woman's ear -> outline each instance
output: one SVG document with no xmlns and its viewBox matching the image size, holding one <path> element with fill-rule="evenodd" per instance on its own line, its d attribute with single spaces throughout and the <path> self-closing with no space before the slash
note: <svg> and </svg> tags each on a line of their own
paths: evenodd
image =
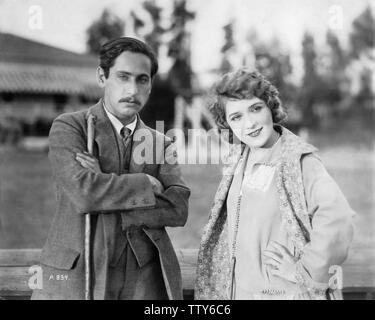
<svg viewBox="0 0 375 320">
<path fill-rule="evenodd" d="M 105 87 L 106 79 L 104 72 L 104 70 L 99 66 L 96 71 L 96 75 L 98 84 L 101 88 L 104 88 Z"/>
</svg>

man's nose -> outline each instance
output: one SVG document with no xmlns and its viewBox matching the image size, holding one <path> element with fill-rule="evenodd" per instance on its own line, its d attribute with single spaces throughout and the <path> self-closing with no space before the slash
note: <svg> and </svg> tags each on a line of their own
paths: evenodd
<svg viewBox="0 0 375 320">
<path fill-rule="evenodd" d="M 128 82 L 126 86 L 126 94 L 132 96 L 138 93 L 138 87 L 136 82 L 131 80 L 131 81 Z"/>
</svg>

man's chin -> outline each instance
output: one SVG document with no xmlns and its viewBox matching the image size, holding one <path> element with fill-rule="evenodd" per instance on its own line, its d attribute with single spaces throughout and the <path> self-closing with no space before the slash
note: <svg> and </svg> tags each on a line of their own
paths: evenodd
<svg viewBox="0 0 375 320">
<path fill-rule="evenodd" d="M 142 108 L 138 105 L 135 105 L 130 107 L 128 106 L 124 107 L 120 109 L 121 111 L 121 115 L 124 117 L 132 117 L 138 113 Z"/>
</svg>

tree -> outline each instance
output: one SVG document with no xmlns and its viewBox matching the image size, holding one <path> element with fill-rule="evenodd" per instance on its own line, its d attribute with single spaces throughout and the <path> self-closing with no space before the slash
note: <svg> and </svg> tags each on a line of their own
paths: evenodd
<svg viewBox="0 0 375 320">
<path fill-rule="evenodd" d="M 318 99 L 319 93 L 319 82 L 320 80 L 317 71 L 317 54 L 315 48 L 315 44 L 313 36 L 309 33 L 307 31 L 304 35 L 302 43 L 303 51 L 302 53 L 304 65 L 304 74 L 302 83 L 302 87 L 298 99 L 298 104 L 301 109 L 302 113 L 302 120 L 304 124 L 308 127 L 312 127 L 318 125 L 318 118 L 315 110 L 315 106 Z"/>
<path fill-rule="evenodd" d="M 125 24 L 119 17 L 112 13 L 107 9 L 105 9 L 99 19 L 93 22 L 91 26 L 87 30 L 87 34 L 88 38 L 87 43 L 88 51 L 94 54 L 98 54 L 102 45 L 106 42 L 114 38 L 123 36 Z"/>
<path fill-rule="evenodd" d="M 278 89 L 280 98 L 286 108 L 291 108 L 295 102 L 296 88 L 294 84 L 289 80 L 293 70 L 289 53 L 286 51 L 282 50 L 281 46 L 278 40 L 276 39 L 269 43 L 262 41 L 254 30 L 251 30 L 247 37 L 249 43 L 252 47 L 252 52 L 255 58 L 255 68 L 262 74 Z"/>
<path fill-rule="evenodd" d="M 360 81 L 360 89 L 357 98 L 359 102 L 367 102 L 373 100 L 374 100 L 375 96 L 373 91 L 372 90 L 373 85 L 372 82 L 372 73 L 370 69 L 365 67 L 361 74 Z"/>
<path fill-rule="evenodd" d="M 157 74 L 153 82 L 153 89 L 151 92 L 147 105 L 142 110 L 140 114 L 143 120 L 151 127 L 156 128 L 156 121 L 161 120 L 164 122 L 165 130 L 169 130 L 173 127 L 174 113 L 174 105 L 176 94 L 173 89 L 170 79 L 165 79 Z M 161 24 L 162 12 L 162 8 L 158 6 L 154 0 L 144 0 L 142 4 L 142 12 L 138 10 L 133 10 L 131 13 L 134 23 L 134 30 L 138 37 L 143 38 L 146 43 L 151 46 L 156 55 L 159 56 L 159 50 L 162 45 L 164 45 L 163 38 L 167 31 Z M 146 25 L 147 32 L 144 31 Z M 148 17 L 145 16 L 146 13 Z"/>
<path fill-rule="evenodd" d="M 339 40 L 335 33 L 334 33 L 330 30 L 328 30 L 326 36 L 326 40 L 328 45 L 330 49 L 331 70 L 335 72 L 343 72 L 347 64 L 347 58 L 345 54 L 345 53 L 341 47 Z"/>
<path fill-rule="evenodd" d="M 221 48 L 222 58 L 221 66 L 220 68 L 223 73 L 225 73 L 231 70 L 232 66 L 229 56 L 231 52 L 235 46 L 233 32 L 233 27 L 234 21 L 232 21 L 223 27 L 224 35 L 225 39 L 223 47 Z"/>
<path fill-rule="evenodd" d="M 292 66 L 290 61 L 290 57 L 288 53 L 283 53 L 277 41 L 275 41 L 269 45 L 263 44 L 254 47 L 255 59 L 256 59 L 255 64 L 256 68 L 270 80 L 278 89 L 280 93 L 280 96 L 284 102 L 292 100 L 294 95 L 291 91 L 294 91 L 291 84 L 288 80 L 292 72 Z"/>
<path fill-rule="evenodd" d="M 162 8 L 157 5 L 154 0 L 145 0 L 142 4 L 143 8 L 148 12 L 152 20 L 153 27 L 151 32 L 143 36 L 146 43 L 150 45 L 156 54 L 158 55 L 159 49 L 162 43 L 162 37 L 167 30 L 161 26 L 161 16 Z M 132 16 L 135 22 L 135 31 L 137 34 L 140 28 L 144 27 L 145 23 L 140 17 L 138 17 L 136 12 L 132 11 Z"/>
<path fill-rule="evenodd" d="M 359 15 L 353 22 L 352 27 L 353 29 L 350 35 L 351 53 L 353 58 L 358 58 L 362 53 L 375 48 L 375 20 L 372 14 L 371 8 L 367 7 L 362 14 Z"/>
<path fill-rule="evenodd" d="M 321 85 L 319 86 L 320 92 L 317 99 L 325 105 L 327 106 L 327 109 L 330 120 L 337 118 L 341 114 L 340 109 L 344 99 L 348 91 L 349 81 L 346 75 L 346 70 L 348 63 L 347 57 L 341 46 L 336 34 L 329 30 L 326 35 L 326 40 L 329 50 L 326 57 L 327 61 L 320 81 Z"/>
<path fill-rule="evenodd" d="M 187 24 L 195 18 L 195 14 L 187 10 L 186 5 L 186 0 L 175 0 L 174 3 L 172 24 L 169 31 L 172 33 L 172 38 L 169 44 L 168 51 L 168 56 L 175 60 L 169 73 L 169 77 L 176 93 L 180 95 L 190 104 L 193 95 L 192 88 L 192 72 L 190 58 L 190 35 L 187 29 Z"/>
<path fill-rule="evenodd" d="M 150 0 L 144 2 L 144 7 L 150 14 L 152 18 L 154 25 L 154 27 L 151 33 L 147 35 L 145 39 L 147 43 L 151 46 L 157 54 L 162 43 L 162 38 L 163 34 L 167 31 L 161 26 L 161 13 L 162 9 L 156 5 L 154 1 Z"/>
<path fill-rule="evenodd" d="M 350 37 L 352 65 L 357 66 L 356 70 L 357 74 L 352 77 L 354 82 L 356 80 L 359 84 L 359 90 L 354 95 L 352 101 L 352 111 L 368 122 L 373 127 L 374 103 L 375 97 L 373 79 L 373 67 L 375 60 L 374 51 L 375 53 L 375 20 L 370 7 L 367 7 L 353 22 Z"/>
</svg>

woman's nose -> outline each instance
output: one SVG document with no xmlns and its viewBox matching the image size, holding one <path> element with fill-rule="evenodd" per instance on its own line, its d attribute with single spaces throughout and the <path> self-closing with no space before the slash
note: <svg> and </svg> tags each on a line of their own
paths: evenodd
<svg viewBox="0 0 375 320">
<path fill-rule="evenodd" d="M 256 127 L 257 126 L 257 122 L 255 118 L 251 115 L 249 115 L 246 117 L 245 128 L 246 129 L 252 129 Z"/>
</svg>

